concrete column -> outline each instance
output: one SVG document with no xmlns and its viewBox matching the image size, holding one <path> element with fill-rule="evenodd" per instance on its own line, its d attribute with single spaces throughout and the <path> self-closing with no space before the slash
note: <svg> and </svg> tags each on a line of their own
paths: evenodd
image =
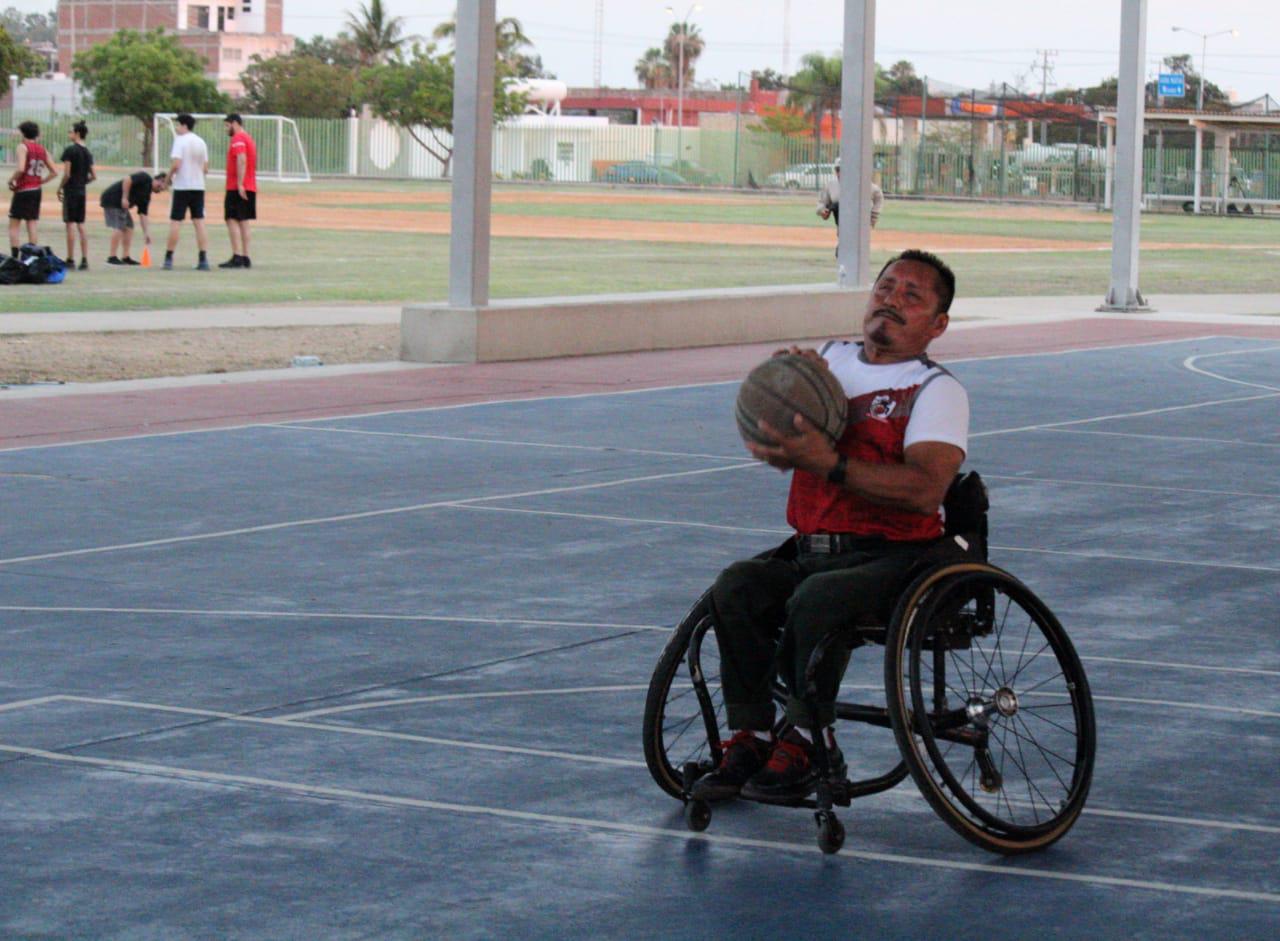
<svg viewBox="0 0 1280 941">
<path fill-rule="evenodd" d="M 1116 155 L 1114 143 L 1115 128 L 1109 122 L 1106 126 L 1105 161 L 1104 186 L 1104 209 L 1110 211 L 1113 207 L 1113 195 L 1114 173 Z"/>
<path fill-rule="evenodd" d="M 1117 139 L 1117 163 L 1114 186 L 1111 287 L 1101 309 L 1127 311 L 1150 310 L 1138 288 L 1142 179 L 1147 9 L 1146 0 L 1123 0 L 1121 8 L 1121 50 L 1116 131 Z"/>
<path fill-rule="evenodd" d="M 842 88 L 841 189 L 837 258 L 838 264 L 838 285 L 843 288 L 855 288 L 869 283 L 870 221 L 870 190 L 873 159 L 875 0 L 845 0 Z"/>
<path fill-rule="evenodd" d="M 485 306 L 489 300 L 490 203 L 495 62 L 495 0 L 473 0 L 458 4 L 455 43 L 453 188 L 452 192 L 449 302 L 454 307 Z"/>
<path fill-rule="evenodd" d="M 1202 175 L 1201 168 L 1203 156 L 1203 127 L 1197 122 L 1195 129 L 1195 138 L 1193 162 L 1193 210 L 1195 214 L 1199 214 L 1201 210 L 1202 182 Z"/>
</svg>

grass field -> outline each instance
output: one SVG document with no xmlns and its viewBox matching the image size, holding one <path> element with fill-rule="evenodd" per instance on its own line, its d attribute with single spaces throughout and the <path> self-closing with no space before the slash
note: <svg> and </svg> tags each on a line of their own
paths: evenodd
<svg viewBox="0 0 1280 941">
<path fill-rule="evenodd" d="M 814 217 L 812 194 L 792 195 L 497 186 L 493 208 L 521 237 L 494 237 L 492 249 L 492 295 L 501 298 L 828 282 L 834 278 L 834 228 Z M 191 225 L 184 226 L 176 271 L 107 268 L 107 233 L 91 193 L 91 271 L 71 274 L 63 285 L 0 287 L 0 312 L 140 309 L 253 304 L 434 301 L 446 297 L 448 280 L 448 188 L 438 184 L 344 181 L 264 188 L 251 272 L 196 273 Z M 890 200 L 873 239 L 873 265 L 885 259 L 897 243 L 936 248 L 954 267 L 965 296 L 1104 294 L 1109 282 L 1111 217 L 1090 207 L 1059 206 L 1034 207 Z M 1142 287 L 1145 294 L 1280 292 L 1280 218 L 1200 218 L 1173 214 L 1143 217 Z M 559 235 L 578 220 L 611 225 L 624 234 L 617 238 L 565 238 L 538 234 L 555 223 Z M 51 191 L 47 195 L 40 241 L 63 252 L 65 240 Z M 216 193 L 210 211 L 211 261 L 219 262 L 230 254 Z M 167 222 L 167 197 L 156 200 L 153 254 L 159 260 Z M 751 244 L 729 244 L 715 233 L 738 237 L 751 226 L 769 227 Z M 983 246 L 983 240 L 1026 240 L 1035 250 Z M 808 245 L 773 244 L 785 234 Z"/>
</svg>

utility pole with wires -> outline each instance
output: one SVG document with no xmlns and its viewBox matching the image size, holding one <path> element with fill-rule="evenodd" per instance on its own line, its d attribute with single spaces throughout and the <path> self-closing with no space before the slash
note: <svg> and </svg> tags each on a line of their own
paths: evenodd
<svg viewBox="0 0 1280 941">
<path fill-rule="evenodd" d="M 1056 58 L 1059 54 L 1058 50 L 1045 49 L 1047 50 L 1037 50 L 1038 59 L 1032 64 L 1032 71 L 1041 71 L 1041 102 L 1047 101 L 1047 93 L 1054 69 L 1051 59 Z M 1048 144 L 1048 120 L 1041 120 L 1041 144 Z"/>
<path fill-rule="evenodd" d="M 785 77 L 790 74 L 790 37 L 791 7 L 790 0 L 783 0 L 783 20 L 782 43 L 782 73 Z"/>
<path fill-rule="evenodd" d="M 594 86 L 597 90 L 602 87 L 602 55 L 604 11 L 604 0 L 596 0 L 593 43 L 593 80 Z"/>
</svg>

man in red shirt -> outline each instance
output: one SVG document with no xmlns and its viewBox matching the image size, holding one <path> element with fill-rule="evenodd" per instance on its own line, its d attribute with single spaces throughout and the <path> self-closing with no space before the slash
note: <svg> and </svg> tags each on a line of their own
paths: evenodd
<svg viewBox="0 0 1280 941">
<path fill-rule="evenodd" d="M 26 223 L 29 243 L 38 244 L 38 221 L 40 214 L 42 186 L 52 181 L 57 175 L 47 152 L 39 142 L 39 125 L 34 121 L 25 121 L 18 126 L 23 138 L 17 149 L 17 168 L 11 176 L 8 185 L 13 194 L 9 215 L 9 241 L 13 256 L 18 258 L 22 223 Z"/>
<path fill-rule="evenodd" d="M 225 207 L 224 212 L 233 254 L 231 259 L 219 265 L 222 269 L 250 268 L 250 221 L 256 219 L 256 144 L 244 129 L 241 114 L 231 113 L 225 117 L 225 124 L 230 141 L 227 158 Z"/>
<path fill-rule="evenodd" d="M 806 666 L 822 638 L 837 631 L 857 643 L 857 626 L 884 623 L 912 565 L 943 535 L 939 508 L 967 450 L 969 414 L 967 394 L 956 378 L 925 356 L 929 344 L 946 330 L 955 277 L 940 258 L 912 249 L 892 259 L 878 275 L 864 312 L 862 342 L 829 342 L 821 350 L 789 351 L 825 360 L 849 398 L 849 425 L 837 443 L 797 414 L 793 429 L 760 428 L 777 446 L 748 446 L 754 457 L 793 475 L 786 516 L 796 534 L 785 549 L 767 558 L 737 562 L 722 572 L 711 589 L 710 601 L 721 658 L 721 681 L 730 732 L 719 768 L 694 784 L 693 796 L 714 801 L 740 796 L 767 802 L 789 803 L 814 792 L 820 771 L 814 735 L 824 735 L 831 773 L 843 777 L 844 761 L 831 733 L 836 695 L 847 661 L 833 646 L 814 677 L 816 693 L 811 703 L 804 696 Z M 787 685 L 786 733 L 775 739 L 772 689 L 776 675 Z"/>
</svg>

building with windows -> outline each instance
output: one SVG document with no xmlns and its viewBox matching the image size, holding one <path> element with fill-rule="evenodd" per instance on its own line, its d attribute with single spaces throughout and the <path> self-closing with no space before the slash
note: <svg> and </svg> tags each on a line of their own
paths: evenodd
<svg viewBox="0 0 1280 941">
<path fill-rule="evenodd" d="M 208 76 L 216 81 L 220 90 L 234 95 L 244 92 L 239 76 L 254 54 L 267 58 L 292 50 L 294 38 L 283 33 L 283 0 L 60 0 L 58 7 L 58 69 L 70 75 L 75 54 L 107 40 L 121 29 L 146 30 L 161 28 L 175 33 L 182 44 L 205 59 Z"/>
</svg>

